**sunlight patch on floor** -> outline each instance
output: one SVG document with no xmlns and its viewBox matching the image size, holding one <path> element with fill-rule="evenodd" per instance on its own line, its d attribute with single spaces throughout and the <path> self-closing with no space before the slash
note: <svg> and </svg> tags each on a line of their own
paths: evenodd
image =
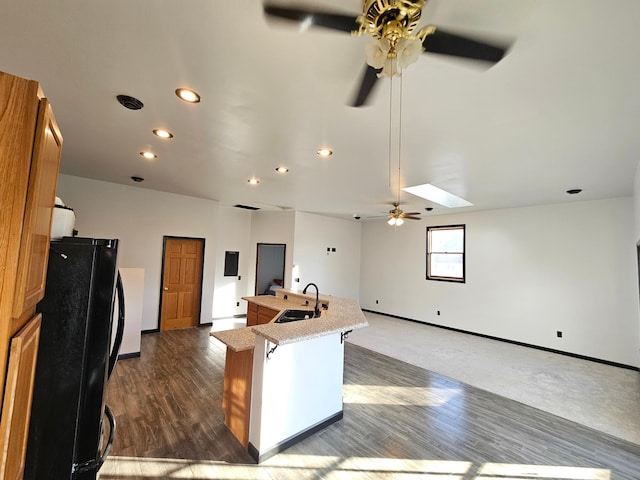
<svg viewBox="0 0 640 480">
<path fill-rule="evenodd" d="M 432 406 L 440 406 L 447 403 L 453 398 L 462 394 L 462 389 L 445 388 L 435 387 L 411 387 L 389 386 L 359 385 L 343 385 L 343 403 L 356 404 L 395 405 Z"/>
<path fill-rule="evenodd" d="M 260 465 L 227 463 L 219 461 L 203 461 L 176 459 L 121 457 L 109 457 L 100 472 L 100 480 L 122 480 L 130 478 L 145 479 L 196 479 L 243 480 L 249 478 L 315 478 L 321 473 L 323 479 L 347 479 L 368 478 L 402 480 L 495 480 L 542 480 L 547 479 L 560 480 L 611 480 L 611 470 L 583 467 L 527 465 L 487 463 L 475 469 L 472 462 L 434 460 L 361 457 L 347 457 L 287 454 L 283 452 Z"/>
<path fill-rule="evenodd" d="M 508 480 L 548 479 L 579 480 L 610 480 L 611 476 L 610 470 L 579 467 L 557 466 L 523 465 L 489 463 L 483 465 L 476 480 L 489 480 L 493 479 Z"/>
</svg>

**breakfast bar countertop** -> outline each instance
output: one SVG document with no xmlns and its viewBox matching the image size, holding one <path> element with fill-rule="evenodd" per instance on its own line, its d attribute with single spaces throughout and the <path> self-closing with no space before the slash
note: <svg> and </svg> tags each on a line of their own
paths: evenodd
<svg viewBox="0 0 640 480">
<path fill-rule="evenodd" d="M 246 327 L 242 328 L 238 328 L 230 330 L 210 332 L 210 335 L 221 341 L 223 343 L 230 349 L 236 352 L 254 349 L 255 341 L 255 334 L 251 331 L 252 327 Z"/>
<path fill-rule="evenodd" d="M 237 329 L 210 333 L 234 351 L 248 350 L 254 347 L 256 334 L 276 345 L 289 344 L 340 332 L 345 332 L 359 328 L 366 327 L 368 323 L 358 304 L 355 300 L 320 295 L 320 303 L 328 306 L 328 310 L 322 310 L 322 317 L 285 323 L 270 323 Z M 277 296 L 265 295 L 241 298 L 253 303 L 277 310 L 313 308 L 315 301 L 315 295 L 304 295 L 299 292 L 282 289 L 277 291 Z M 308 299 L 309 305 L 305 305 Z"/>
</svg>

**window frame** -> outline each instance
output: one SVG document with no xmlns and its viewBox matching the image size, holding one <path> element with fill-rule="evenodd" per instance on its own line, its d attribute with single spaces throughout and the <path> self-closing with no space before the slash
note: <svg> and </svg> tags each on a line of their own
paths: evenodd
<svg viewBox="0 0 640 480">
<path fill-rule="evenodd" d="M 427 226 L 426 229 L 426 280 L 451 282 L 456 283 L 466 283 L 466 224 L 457 224 L 453 225 Z M 449 254 L 462 255 L 462 277 L 448 277 L 431 275 L 431 257 L 432 253 L 443 254 Z M 463 236 L 462 252 L 431 252 L 431 233 L 434 231 L 441 231 L 444 230 L 462 230 Z"/>
</svg>

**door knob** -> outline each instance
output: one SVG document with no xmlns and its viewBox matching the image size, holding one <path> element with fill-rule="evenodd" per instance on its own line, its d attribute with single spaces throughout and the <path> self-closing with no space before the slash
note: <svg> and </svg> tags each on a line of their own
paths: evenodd
<svg viewBox="0 0 640 480">
<path fill-rule="evenodd" d="M 164 291 L 169 291 L 169 288 L 168 287 L 164 287 Z"/>
</svg>

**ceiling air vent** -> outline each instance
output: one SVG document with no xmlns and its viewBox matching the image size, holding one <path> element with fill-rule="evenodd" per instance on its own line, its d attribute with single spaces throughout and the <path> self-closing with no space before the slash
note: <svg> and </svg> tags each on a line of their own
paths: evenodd
<svg viewBox="0 0 640 480">
<path fill-rule="evenodd" d="M 138 110 L 144 107 L 143 103 L 139 100 L 133 97 L 125 95 L 117 95 L 117 99 L 121 105 L 128 109 L 134 110 Z"/>
<path fill-rule="evenodd" d="M 247 205 L 237 204 L 233 207 L 249 210 L 253 210 L 253 211 L 261 209 L 259 207 L 249 206 Z"/>
</svg>

